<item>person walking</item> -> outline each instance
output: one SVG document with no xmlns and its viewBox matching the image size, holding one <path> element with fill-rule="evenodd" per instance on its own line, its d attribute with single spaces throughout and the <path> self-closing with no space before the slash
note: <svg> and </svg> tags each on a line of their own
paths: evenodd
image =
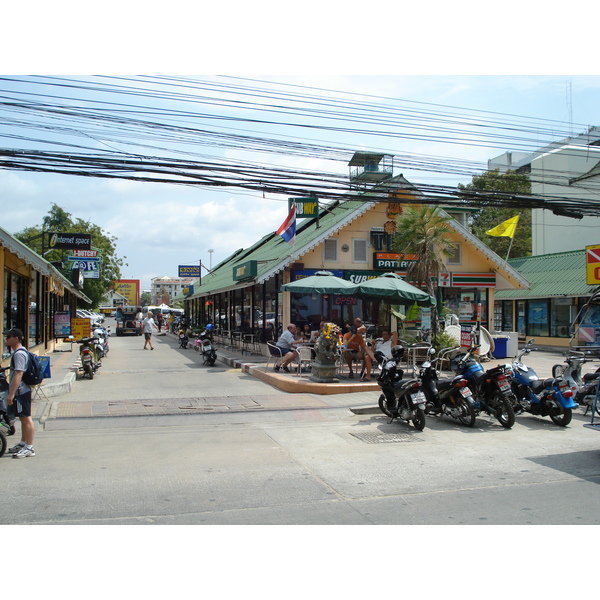
<svg viewBox="0 0 600 600">
<path fill-rule="evenodd" d="M 157 314 L 157 325 L 158 333 L 161 333 L 163 322 L 163 315 L 162 310 L 159 310 Z"/>
<path fill-rule="evenodd" d="M 158 328 L 157 327 L 152 317 L 153 313 L 148 310 L 147 316 L 142 322 L 143 327 L 143 331 L 145 339 L 144 349 L 147 349 L 148 344 L 150 345 L 150 349 L 154 350 L 151 339 L 152 333 L 152 327 Z"/>
<path fill-rule="evenodd" d="M 6 401 L 10 413 L 19 418 L 21 425 L 21 441 L 7 451 L 17 459 L 36 456 L 33 445 L 35 427 L 31 415 L 31 388 L 22 381 L 23 374 L 27 369 L 29 358 L 27 351 L 23 345 L 24 333 L 19 329 L 13 328 L 4 333 L 6 344 L 12 353 L 11 364 L 11 371 L 9 389 Z"/>
</svg>

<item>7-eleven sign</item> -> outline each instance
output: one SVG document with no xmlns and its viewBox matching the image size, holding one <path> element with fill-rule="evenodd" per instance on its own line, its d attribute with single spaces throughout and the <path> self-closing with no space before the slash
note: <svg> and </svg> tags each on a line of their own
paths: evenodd
<svg viewBox="0 0 600 600">
<path fill-rule="evenodd" d="M 595 245 L 593 246 L 586 246 L 586 261 L 587 283 L 589 285 L 600 284 L 600 245 Z"/>
</svg>

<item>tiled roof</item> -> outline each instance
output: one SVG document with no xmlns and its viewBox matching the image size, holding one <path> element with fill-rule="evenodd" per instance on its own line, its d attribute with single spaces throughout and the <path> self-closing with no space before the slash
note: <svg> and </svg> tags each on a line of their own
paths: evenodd
<svg viewBox="0 0 600 600">
<path fill-rule="evenodd" d="M 531 286 L 529 290 L 505 290 L 496 292 L 495 299 L 517 299 L 544 298 L 562 296 L 583 296 L 590 295 L 597 286 L 586 284 L 586 261 L 585 250 L 573 251 L 512 259 L 507 262 L 524 277 L 529 281 Z"/>
</svg>

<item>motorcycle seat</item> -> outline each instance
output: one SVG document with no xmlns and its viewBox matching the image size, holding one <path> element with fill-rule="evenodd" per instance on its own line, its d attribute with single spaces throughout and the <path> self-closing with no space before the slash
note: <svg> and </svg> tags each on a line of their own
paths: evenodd
<svg viewBox="0 0 600 600">
<path fill-rule="evenodd" d="M 583 381 L 586 383 L 597 380 L 600 378 L 600 372 L 596 372 L 592 373 L 587 373 L 583 375 Z"/>
</svg>

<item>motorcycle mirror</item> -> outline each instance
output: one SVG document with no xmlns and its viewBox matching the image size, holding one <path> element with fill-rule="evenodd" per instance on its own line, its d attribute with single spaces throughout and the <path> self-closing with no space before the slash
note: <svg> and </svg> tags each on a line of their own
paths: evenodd
<svg viewBox="0 0 600 600">
<path fill-rule="evenodd" d="M 536 342 L 535 341 L 533 338 L 531 339 L 527 342 L 527 345 L 531 345 Z"/>
</svg>

